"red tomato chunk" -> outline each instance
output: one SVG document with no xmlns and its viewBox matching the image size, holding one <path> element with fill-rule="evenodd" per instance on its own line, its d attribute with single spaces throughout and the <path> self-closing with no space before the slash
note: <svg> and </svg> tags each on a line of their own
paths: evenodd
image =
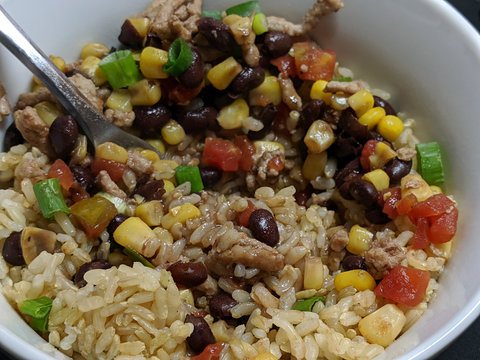
<svg viewBox="0 0 480 360">
<path fill-rule="evenodd" d="M 70 169 L 64 161 L 60 159 L 57 159 L 50 168 L 48 172 L 48 178 L 54 178 L 54 177 L 58 178 L 61 186 L 64 190 L 68 191 L 73 184 L 74 180 L 73 175 Z"/>
<path fill-rule="evenodd" d="M 411 306 L 415 306 L 419 304 L 423 301 L 430 278 L 430 273 L 427 271 L 406 267 L 399 265 L 390 271 L 390 273 L 384 277 L 375 289 L 374 292 L 377 296 L 382 296 L 397 303 Z"/>
<path fill-rule="evenodd" d="M 92 162 L 91 167 L 92 173 L 96 176 L 102 170 L 106 170 L 113 182 L 117 182 L 121 179 L 126 168 L 126 165 L 122 163 L 116 161 L 103 159 L 96 156 Z"/>
<path fill-rule="evenodd" d="M 206 138 L 204 152 L 203 150 L 202 160 L 204 164 L 219 168 L 224 171 L 236 171 L 239 169 L 239 165 L 242 154 L 241 150 L 231 141 L 219 138 Z"/>
<path fill-rule="evenodd" d="M 214 343 L 216 344 L 211 344 L 206 347 L 203 351 L 203 352 L 198 355 L 191 358 L 191 360 L 218 360 L 220 356 L 220 354 L 224 347 L 224 343 Z"/>
<path fill-rule="evenodd" d="M 330 50 L 324 50 L 317 48 L 315 48 L 313 44 L 308 42 L 302 42 L 293 44 L 296 69 L 298 77 L 303 80 L 331 80 L 333 76 L 336 59 L 336 53 Z"/>
</svg>

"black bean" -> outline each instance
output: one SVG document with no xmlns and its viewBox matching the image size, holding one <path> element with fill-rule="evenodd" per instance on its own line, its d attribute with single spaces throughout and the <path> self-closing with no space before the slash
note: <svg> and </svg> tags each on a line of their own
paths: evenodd
<svg viewBox="0 0 480 360">
<path fill-rule="evenodd" d="M 251 131 L 251 130 L 247 133 L 247 137 L 251 140 L 258 140 L 264 138 L 270 129 L 272 124 L 273 123 L 278 112 L 278 108 L 270 102 L 266 107 L 263 108 L 260 114 L 259 119 L 262 123 L 264 127 L 259 131 Z"/>
<path fill-rule="evenodd" d="M 153 32 L 149 32 L 146 37 L 145 42 L 145 47 L 153 47 L 157 48 L 162 49 L 162 41 L 158 36 L 157 34 Z"/>
<path fill-rule="evenodd" d="M 375 224 L 385 224 L 392 220 L 384 213 L 383 212 L 381 207 L 379 206 L 375 206 L 375 207 L 368 209 L 366 209 L 365 214 L 366 219 L 372 223 Z"/>
<path fill-rule="evenodd" d="M 372 130 L 370 131 L 369 132 L 369 139 L 367 140 L 371 140 L 384 141 L 388 142 L 383 136 L 376 131 Z"/>
<path fill-rule="evenodd" d="M 354 199 L 350 192 L 350 186 L 352 182 L 350 181 L 345 181 L 339 186 L 338 187 L 339 194 L 345 199 L 348 200 L 352 200 Z"/>
<path fill-rule="evenodd" d="M 197 88 L 202 83 L 204 76 L 204 63 L 200 54 L 196 49 L 192 48 L 193 59 L 191 64 L 184 73 L 181 74 L 178 78 L 179 82 L 183 85 L 188 88 Z"/>
<path fill-rule="evenodd" d="M 231 318 L 231 308 L 238 304 L 231 296 L 225 293 L 220 293 L 213 296 L 210 300 L 209 305 L 209 309 L 212 316 L 216 319 L 226 319 Z"/>
<path fill-rule="evenodd" d="M 24 140 L 21 133 L 20 132 L 17 128 L 14 122 L 12 122 L 12 124 L 6 129 L 4 139 L 3 148 L 5 152 L 9 151 L 9 149 L 13 146 L 24 143 Z"/>
<path fill-rule="evenodd" d="M 278 243 L 279 239 L 279 234 L 278 227 L 272 214 L 268 210 L 264 209 L 258 209 L 253 211 L 249 219 L 249 228 L 256 239 L 268 245 L 273 247 Z"/>
<path fill-rule="evenodd" d="M 393 108 L 387 101 L 382 98 L 378 96 L 374 96 L 374 107 L 382 107 L 385 111 L 387 115 L 396 115 L 396 111 Z"/>
<path fill-rule="evenodd" d="M 90 168 L 83 167 L 80 165 L 74 165 L 70 167 L 75 181 L 79 184 L 86 190 L 88 191 L 92 190 L 95 186 L 95 178 Z"/>
<path fill-rule="evenodd" d="M 356 201 L 363 205 L 367 207 L 370 207 L 378 203 L 377 202 L 379 197 L 379 193 L 374 186 L 374 185 L 367 181 L 361 179 L 357 179 L 352 181 L 349 187 L 350 194 Z"/>
<path fill-rule="evenodd" d="M 298 205 L 302 206 L 306 206 L 307 201 L 308 201 L 313 193 L 313 188 L 311 184 L 310 183 L 302 190 L 297 190 L 295 193 L 295 199 Z"/>
<path fill-rule="evenodd" d="M 222 178 L 223 172 L 222 170 L 214 167 L 203 167 L 205 168 L 200 168 L 200 173 L 204 187 L 207 189 L 212 189 L 220 180 Z"/>
<path fill-rule="evenodd" d="M 198 25 L 198 29 L 201 34 L 205 37 L 212 47 L 224 52 L 230 52 L 234 50 L 236 46 L 236 42 L 227 25 L 221 21 L 216 19 L 203 17 L 199 20 Z"/>
<path fill-rule="evenodd" d="M 257 87 L 263 83 L 265 76 L 265 71 L 262 67 L 258 66 L 253 68 L 249 67 L 244 67 L 241 72 L 237 75 L 231 83 L 229 89 L 229 93 L 235 97 L 239 97 L 246 94 L 251 90 Z"/>
<path fill-rule="evenodd" d="M 186 133 L 192 133 L 205 131 L 213 122 L 216 122 L 216 118 L 218 113 L 216 109 L 210 106 L 206 106 L 190 111 L 180 112 L 177 117 L 177 121 L 181 124 Z"/>
<path fill-rule="evenodd" d="M 164 184 L 163 180 L 156 180 L 149 182 L 136 188 L 134 192 L 136 194 L 138 194 L 144 197 L 146 201 L 157 200 L 161 200 L 164 193 L 165 193 Z"/>
<path fill-rule="evenodd" d="M 306 130 L 309 128 L 314 121 L 319 119 L 323 116 L 326 109 L 326 105 L 323 101 L 318 99 L 314 99 L 304 105 L 300 115 L 299 123 L 302 128 Z"/>
<path fill-rule="evenodd" d="M 137 30 L 131 22 L 127 18 L 122 25 L 120 34 L 117 39 L 123 44 L 131 48 L 138 49 L 142 48 L 143 42 L 143 37 L 139 34 Z"/>
<path fill-rule="evenodd" d="M 208 275 L 207 270 L 205 266 L 202 262 L 184 262 L 178 261 L 167 268 L 168 272 L 169 270 L 175 282 L 189 288 L 197 286 L 201 284 L 206 280 Z"/>
<path fill-rule="evenodd" d="M 191 349 L 197 353 L 201 353 L 209 344 L 213 344 L 216 342 L 212 332 L 208 324 L 203 317 L 191 314 L 187 314 L 185 319 L 185 323 L 189 323 L 193 324 L 194 328 L 192 333 L 186 340 Z"/>
<path fill-rule="evenodd" d="M 336 159 L 343 160 L 338 163 L 342 163 L 349 160 L 349 159 L 354 158 L 361 155 L 361 152 L 364 146 L 352 136 L 345 136 L 345 134 L 341 134 L 341 135 L 337 137 L 336 142 L 329 149 L 329 154 L 333 155 Z"/>
<path fill-rule="evenodd" d="M 67 159 L 75 147 L 78 136 L 78 127 L 76 122 L 71 115 L 63 115 L 56 118 L 51 125 L 49 129 L 49 138 L 55 152 L 57 156 L 63 159 Z"/>
<path fill-rule="evenodd" d="M 395 158 L 390 161 L 385 165 L 384 170 L 390 178 L 390 183 L 395 184 L 399 183 L 401 179 L 405 176 L 410 173 L 412 166 L 412 161 L 403 161 L 395 157 Z"/>
<path fill-rule="evenodd" d="M 117 214 L 110 222 L 107 227 L 107 232 L 108 232 L 110 236 L 112 236 L 114 232 L 118 227 L 121 223 L 123 223 L 127 218 L 128 220 L 128 216 L 123 214 Z"/>
<path fill-rule="evenodd" d="M 98 269 L 108 269 L 112 267 L 112 266 L 107 260 L 99 259 L 98 260 L 94 260 L 88 263 L 83 264 L 79 269 L 75 275 L 73 281 L 76 286 L 80 288 L 86 286 L 87 284 L 86 280 L 84 278 L 85 273 L 91 270 Z"/>
<path fill-rule="evenodd" d="M 267 48 L 268 52 L 272 58 L 276 58 L 285 54 L 289 51 L 292 46 L 293 42 L 289 35 L 283 32 L 279 31 L 270 31 L 265 35 L 264 44 L 266 48 Z"/>
<path fill-rule="evenodd" d="M 133 108 L 135 114 L 135 118 L 134 123 L 135 127 L 142 131 L 143 134 L 151 136 L 155 132 L 160 132 L 161 128 L 170 120 L 171 116 L 171 112 L 169 108 L 161 104 L 157 104 L 152 106 L 137 106 Z"/>
<path fill-rule="evenodd" d="M 343 111 L 340 117 L 338 124 L 338 128 L 348 135 L 353 137 L 357 140 L 361 142 L 366 142 L 369 138 L 369 134 L 368 127 L 359 123 L 356 115 L 352 108 L 348 108 Z"/>
<path fill-rule="evenodd" d="M 21 245 L 21 232 L 12 232 L 6 239 L 2 250 L 2 254 L 6 262 L 7 262 L 11 265 L 16 266 L 20 266 L 25 264 L 25 259 L 24 261 Z"/>
<path fill-rule="evenodd" d="M 365 261 L 365 260 L 362 256 L 354 255 L 349 255 L 345 256 L 341 263 L 342 266 L 344 271 L 354 270 L 357 269 L 361 269 L 367 271 L 367 267 Z"/>
<path fill-rule="evenodd" d="M 361 173 L 362 171 L 361 163 L 359 158 L 355 158 L 355 159 L 351 161 L 344 167 L 338 170 L 334 177 L 337 187 L 342 185 L 344 181 L 348 180 L 352 180 L 352 174 L 357 175 Z"/>
</svg>

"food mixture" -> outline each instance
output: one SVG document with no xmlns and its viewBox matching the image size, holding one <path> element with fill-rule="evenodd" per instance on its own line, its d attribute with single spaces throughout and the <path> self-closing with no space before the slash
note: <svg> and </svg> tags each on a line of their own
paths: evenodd
<svg viewBox="0 0 480 360">
<path fill-rule="evenodd" d="M 388 94 L 356 78 L 350 70 L 339 65 L 334 50 L 324 49 L 306 34 L 322 16 L 341 9 L 341 0 L 318 0 L 301 25 L 264 14 L 255 0 L 229 8 L 202 12 L 202 0 L 156 0 L 142 13 L 127 19 L 121 27 L 118 44 L 86 43 L 77 61 L 67 64 L 59 55 L 50 58 L 110 122 L 145 139 L 156 149 L 126 149 L 109 141 L 93 148 L 75 121 L 36 77 L 30 92 L 21 95 L 12 110 L 14 121 L 5 134 L 5 152 L 0 154 L 0 245 L 0 276 L 3 294 L 31 327 L 58 350 L 75 359 L 224 359 L 371 359 L 378 355 L 422 316 L 438 287 L 437 281 L 450 255 L 458 217 L 457 204 L 438 187 L 445 181 L 438 143 L 420 143 L 412 132 L 416 122 L 393 109 Z M 4 89 L 0 86 L 0 115 L 10 113 Z"/>
</svg>

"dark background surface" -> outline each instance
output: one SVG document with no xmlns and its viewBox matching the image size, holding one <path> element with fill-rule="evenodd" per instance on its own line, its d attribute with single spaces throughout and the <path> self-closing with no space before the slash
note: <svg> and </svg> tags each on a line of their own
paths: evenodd
<svg viewBox="0 0 480 360">
<path fill-rule="evenodd" d="M 469 360 L 480 359 L 480 319 L 477 319 L 467 330 L 448 347 L 435 358 L 435 360 Z M 480 31 L 480 0 L 449 0 L 448 2 L 452 4 L 459 11 Z M 11 360 L 15 360 L 15 359 L 0 349 L 0 359 Z"/>
</svg>

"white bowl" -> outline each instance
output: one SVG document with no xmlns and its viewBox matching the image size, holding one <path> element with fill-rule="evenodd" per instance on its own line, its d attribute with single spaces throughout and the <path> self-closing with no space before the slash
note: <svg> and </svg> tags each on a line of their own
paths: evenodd
<svg viewBox="0 0 480 360">
<path fill-rule="evenodd" d="M 480 223 L 474 219 L 480 214 L 480 140 L 478 86 L 480 80 L 480 37 L 474 28 L 446 2 L 431 0 L 345 0 L 345 9 L 324 19 L 315 34 L 322 47 L 336 50 L 341 64 L 354 70 L 356 76 L 366 80 L 374 87 L 385 89 L 392 94 L 391 104 L 398 110 L 404 111 L 419 121 L 423 140 L 437 140 L 444 150 L 448 173 L 447 191 L 453 193 L 459 204 L 460 212 L 460 225 L 452 258 L 441 278 L 438 295 L 422 318 L 408 331 L 392 344 L 380 358 L 389 359 L 425 359 L 432 356 L 454 339 L 476 318 L 480 311 L 480 278 L 477 267 L 480 250 Z M 108 1 L 88 0 L 76 1 L 44 0 L 0 0 L 0 4 L 5 7 L 46 53 L 59 55 L 71 61 L 78 57 L 81 46 L 87 42 L 96 41 L 115 46 L 121 24 L 126 17 L 141 10 L 148 1 L 114 0 Z M 19 358 L 44 360 L 65 357 L 50 347 L 13 311 L 4 298 L 0 296 L 0 345 Z M 6 87 L 12 104 L 19 93 L 26 90 L 31 77 L 28 71 L 4 50 L 0 49 L 0 78 Z M 294 6 L 290 1 L 274 0 L 260 0 L 266 14 L 284 15 L 293 20 L 299 20 L 313 0 L 296 0 Z M 218 1 L 207 0 L 205 6 L 211 9 L 223 9 L 239 0 Z"/>
</svg>

